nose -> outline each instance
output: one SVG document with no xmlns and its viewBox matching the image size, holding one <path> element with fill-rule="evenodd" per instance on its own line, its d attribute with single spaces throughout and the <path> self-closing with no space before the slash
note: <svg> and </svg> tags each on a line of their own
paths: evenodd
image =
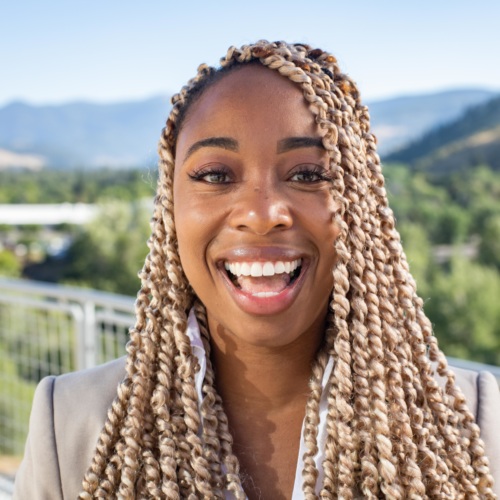
<svg viewBox="0 0 500 500">
<path fill-rule="evenodd" d="M 267 187 L 260 186 L 249 187 L 241 194 L 233 209 L 231 217 L 231 224 L 236 230 L 252 232 L 259 235 L 264 235 L 277 230 L 284 230 L 289 228 L 293 225 L 293 220 L 288 200 L 275 188 L 271 186 Z"/>
</svg>

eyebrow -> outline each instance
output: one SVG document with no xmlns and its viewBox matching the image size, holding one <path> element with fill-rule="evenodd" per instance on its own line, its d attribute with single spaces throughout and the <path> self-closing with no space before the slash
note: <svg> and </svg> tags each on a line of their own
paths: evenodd
<svg viewBox="0 0 500 500">
<path fill-rule="evenodd" d="M 189 148 L 183 161 L 185 161 L 198 150 L 202 148 L 209 147 L 220 148 L 236 152 L 239 150 L 238 142 L 235 139 L 227 137 L 210 137 L 193 143 Z M 277 153 L 280 154 L 296 149 L 316 147 L 322 149 L 324 148 L 321 138 L 309 137 L 305 136 L 303 137 L 290 137 L 278 141 L 277 149 Z"/>
<path fill-rule="evenodd" d="M 220 148 L 232 151 L 238 151 L 238 142 L 234 139 L 227 137 L 210 137 L 196 142 L 190 146 L 183 161 L 186 161 L 193 153 L 202 148 L 207 147 L 213 147 Z"/>
<path fill-rule="evenodd" d="M 283 139 L 278 142 L 277 153 L 279 154 L 287 152 L 291 150 L 303 148 L 309 148 L 314 147 L 324 149 L 324 147 L 321 138 L 309 137 L 291 137 Z"/>
</svg>

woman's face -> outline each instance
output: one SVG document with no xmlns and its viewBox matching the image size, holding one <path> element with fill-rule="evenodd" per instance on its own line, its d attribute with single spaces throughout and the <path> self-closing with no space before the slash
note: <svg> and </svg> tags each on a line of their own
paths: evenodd
<svg viewBox="0 0 500 500">
<path fill-rule="evenodd" d="M 339 230 L 333 222 L 335 205 L 331 197 L 327 154 L 322 146 L 317 126 L 301 92 L 293 83 L 264 67 L 251 65 L 232 72 L 210 87 L 191 107 L 178 136 L 174 177 L 174 213 L 181 261 L 186 275 L 194 290 L 206 307 L 211 334 L 223 331 L 253 345 L 283 346 L 312 333 L 322 332 L 332 285 L 332 271 L 335 261 L 334 242 Z"/>
</svg>

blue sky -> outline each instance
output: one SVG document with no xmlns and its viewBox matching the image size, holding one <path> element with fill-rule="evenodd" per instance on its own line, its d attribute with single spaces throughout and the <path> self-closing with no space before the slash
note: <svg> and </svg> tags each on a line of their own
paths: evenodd
<svg viewBox="0 0 500 500">
<path fill-rule="evenodd" d="M 19 99 L 38 104 L 65 102 L 78 99 L 106 102 L 135 99 L 174 92 L 192 76 L 200 62 L 216 64 L 229 45 L 239 45 L 262 38 L 306 42 L 329 50 L 337 56 L 341 65 L 358 83 L 365 98 L 371 99 L 450 88 L 481 87 L 500 90 L 500 0 L 421 0 L 417 1 L 361 0 L 272 1 L 254 0 L 247 2 L 170 0 L 12 0 L 2 2 L 0 9 L 0 105 Z"/>
</svg>

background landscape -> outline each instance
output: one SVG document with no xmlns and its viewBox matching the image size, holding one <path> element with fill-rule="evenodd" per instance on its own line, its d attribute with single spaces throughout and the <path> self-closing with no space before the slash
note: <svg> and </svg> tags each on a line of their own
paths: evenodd
<svg viewBox="0 0 500 500">
<path fill-rule="evenodd" d="M 45 167 L 61 169 L 121 168 L 154 167 L 156 160 L 156 144 L 170 108 L 169 97 L 165 95 L 138 101 L 103 104 L 82 101 L 58 105 L 35 105 L 20 101 L 9 103 L 0 108 L 0 168 L 22 167 L 37 170 Z M 379 140 L 379 150 L 381 154 L 392 152 L 418 138 L 424 133 L 459 117 L 468 109 L 475 105 L 487 102 L 495 96 L 495 91 L 478 89 L 464 89 L 366 102 L 370 109 L 374 131 Z M 472 129 L 480 124 L 472 123 Z"/>
<path fill-rule="evenodd" d="M 0 201 L 0 285 L 12 277 L 0 294 L 0 499 L 3 491 L 2 474 L 13 475 L 23 451 L 33 393 L 41 376 L 75 370 L 89 351 L 70 308 L 88 311 L 93 330 L 86 333 L 96 344 L 90 364 L 119 356 L 123 351 L 139 281 L 137 274 L 144 261 L 157 174 L 157 141 L 170 108 L 169 99 L 193 75 L 201 61 L 215 66 L 230 45 L 240 45 L 260 39 L 304 42 L 333 52 L 344 70 L 358 83 L 364 102 L 368 104 L 391 202 L 411 270 L 442 349 L 446 355 L 500 366 L 500 68 L 498 52 L 500 8 L 499 0 L 422 0 L 418 2 L 318 0 L 314 2 L 253 0 L 251 4 L 229 1 L 109 0 L 103 3 L 95 0 L 5 1 L 0 10 Z M 89 289 L 126 295 L 124 309 L 110 310 L 109 296 Z M 79 287 L 71 289 L 27 286 L 26 279 Z M 105 305 L 89 307 L 89 298 L 103 300 Z"/>
<path fill-rule="evenodd" d="M 378 135 L 390 199 L 413 273 L 442 347 L 449 355 L 500 365 L 500 203 L 500 93 L 481 89 L 464 89 L 381 100 L 370 103 L 374 131 Z M 82 102 L 47 106 L 12 103 L 0 108 L 0 204 L 87 204 L 97 211 L 85 224 L 9 224 L 9 220 L 0 220 L 0 274 L 94 288 L 134 296 L 139 286 L 137 275 L 147 252 L 148 223 L 156 179 L 155 142 L 169 109 L 168 96 L 108 105 Z"/>
</svg>

